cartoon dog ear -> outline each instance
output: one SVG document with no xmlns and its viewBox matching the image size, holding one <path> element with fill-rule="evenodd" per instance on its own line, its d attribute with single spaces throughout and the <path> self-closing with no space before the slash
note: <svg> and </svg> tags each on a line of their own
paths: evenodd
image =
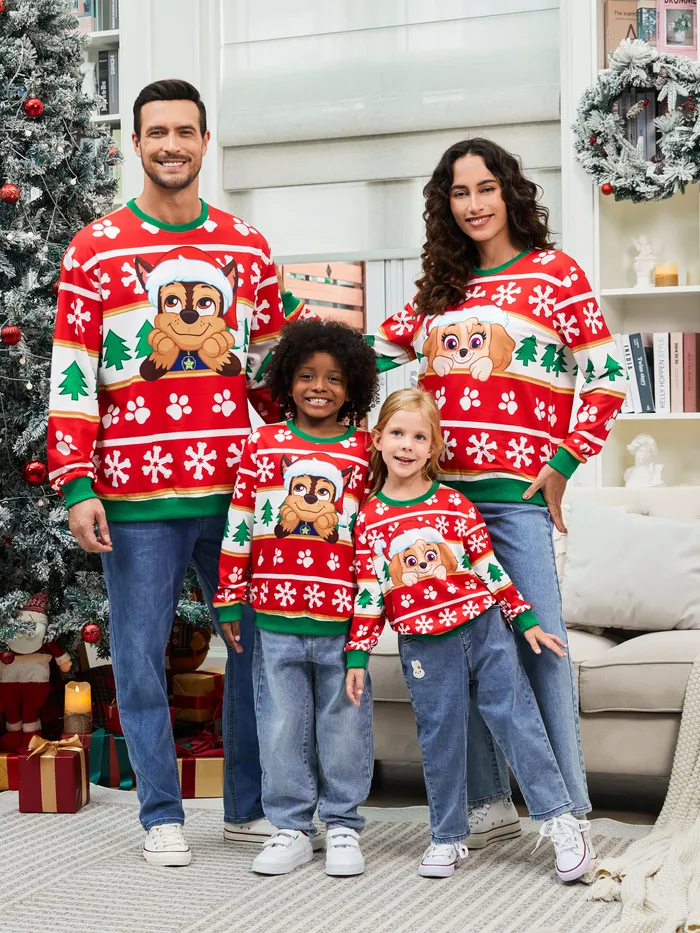
<svg viewBox="0 0 700 933">
<path fill-rule="evenodd" d="M 283 454 L 280 461 L 280 470 L 282 478 L 293 462 L 289 456 L 285 454 Z"/>
<path fill-rule="evenodd" d="M 341 471 L 341 473 L 343 480 L 343 490 L 347 489 L 349 483 L 351 479 L 354 472 L 354 467 L 349 467 Z"/>
<path fill-rule="evenodd" d="M 512 354 L 515 347 L 515 342 L 502 325 L 495 323 L 490 325 L 491 329 L 489 348 L 489 355 L 493 362 L 493 371 L 498 372 L 504 372 L 510 364 L 512 359 Z"/>
<path fill-rule="evenodd" d="M 238 284 L 238 275 L 237 262 L 234 257 L 228 264 L 222 267 L 222 271 L 231 284 L 233 291 L 233 299 L 235 300 Z M 227 309 L 223 312 L 225 315 Z M 233 300 L 232 302 L 232 308 L 233 306 Z"/>
<path fill-rule="evenodd" d="M 429 365 L 432 365 L 433 360 L 437 352 L 437 341 L 438 337 L 437 330 L 439 329 L 434 325 L 423 345 L 422 354 L 428 358 Z"/>
<path fill-rule="evenodd" d="M 402 567 L 400 554 L 396 554 L 391 560 L 389 564 L 389 571 L 390 577 L 394 586 L 398 586 L 402 585 L 403 567 Z"/>
<path fill-rule="evenodd" d="M 135 270 L 138 280 L 142 287 L 146 290 L 148 285 L 146 285 L 148 274 L 152 271 L 153 266 L 138 256 L 135 256 L 134 264 Z"/>
<path fill-rule="evenodd" d="M 437 545 L 441 558 L 442 563 L 448 574 L 457 569 L 458 564 L 457 559 L 450 547 L 446 543 L 442 542 Z"/>
</svg>

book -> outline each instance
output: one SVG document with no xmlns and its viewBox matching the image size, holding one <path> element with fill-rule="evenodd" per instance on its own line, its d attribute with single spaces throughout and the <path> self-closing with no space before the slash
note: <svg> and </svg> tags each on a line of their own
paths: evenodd
<svg viewBox="0 0 700 933">
<path fill-rule="evenodd" d="M 683 334 L 678 332 L 670 333 L 670 381 L 671 413 L 682 413 L 684 409 L 683 384 Z"/>
<path fill-rule="evenodd" d="M 653 333 L 654 393 L 655 409 L 658 414 L 669 414 L 671 410 L 670 387 L 670 360 L 669 333 Z"/>
<path fill-rule="evenodd" d="M 698 366 L 700 354 L 700 335 L 696 333 L 683 333 L 683 372 L 684 412 L 698 412 L 700 408 L 698 394 Z"/>
<path fill-rule="evenodd" d="M 104 99 L 98 110 L 100 114 L 110 114 L 109 87 L 108 58 L 108 50 L 100 50 L 98 54 L 97 85 L 98 94 Z"/>
<path fill-rule="evenodd" d="M 633 364 L 633 368 L 638 388 L 642 413 L 651 413 L 655 412 L 651 374 L 648 363 L 642 333 L 629 334 Z"/>
<path fill-rule="evenodd" d="M 697 0 L 657 0 L 656 33 L 656 44 L 658 52 L 681 55 L 697 60 Z"/>
<path fill-rule="evenodd" d="M 621 410 L 622 414 L 634 413 L 634 408 L 630 391 L 629 376 L 629 372 L 626 365 L 622 338 L 622 334 L 613 334 L 612 338 L 615 344 L 617 352 L 617 356 L 621 361 L 623 370 L 625 377 L 625 384 L 624 388 L 626 395 Z"/>
<path fill-rule="evenodd" d="M 643 412 L 638 384 L 636 376 L 630 338 L 630 334 L 621 334 L 621 339 L 624 363 L 629 380 L 629 393 L 632 404 L 633 411 L 638 414 Z"/>
<path fill-rule="evenodd" d="M 636 0 L 606 0 L 604 7 L 604 58 L 603 67 L 608 68 L 608 55 L 617 48 L 624 39 L 637 39 L 637 5 Z"/>
<path fill-rule="evenodd" d="M 637 0 L 637 38 L 652 46 L 656 46 L 656 36 L 657 0 Z"/>
<path fill-rule="evenodd" d="M 119 0 L 109 0 L 109 25 L 105 27 L 111 30 L 119 28 Z"/>
<path fill-rule="evenodd" d="M 120 102 L 119 97 L 119 49 L 112 49 L 108 51 L 108 89 L 110 113 L 116 114 L 119 113 Z"/>
</svg>

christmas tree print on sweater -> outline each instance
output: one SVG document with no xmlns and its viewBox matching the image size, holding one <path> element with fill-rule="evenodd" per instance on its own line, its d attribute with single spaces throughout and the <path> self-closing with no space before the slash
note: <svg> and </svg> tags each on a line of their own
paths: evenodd
<svg viewBox="0 0 700 933">
<path fill-rule="evenodd" d="M 358 588 L 348 643 L 348 666 L 366 666 L 369 654 L 376 645 L 386 618 L 393 629 L 402 635 L 434 637 L 452 633 L 462 626 L 478 622 L 478 616 L 497 603 L 505 618 L 522 632 L 538 624 L 530 605 L 524 601 L 495 555 L 487 528 L 477 508 L 464 495 L 434 482 L 426 494 L 413 500 L 401 502 L 387 498 L 381 492 L 367 502 L 360 511 L 355 528 L 357 581 Z"/>
<path fill-rule="evenodd" d="M 467 483 L 470 497 L 479 500 L 517 501 L 546 462 L 569 478 L 578 465 L 599 452 L 623 403 L 625 391 L 624 374 L 613 342 L 586 277 L 578 265 L 566 253 L 550 250 L 522 254 L 500 268 L 476 271 L 468 285 L 463 302 L 441 315 L 419 317 L 410 304 L 382 324 L 376 336 L 370 338 L 383 371 L 413 360 L 419 360 L 419 384 L 435 396 L 440 411 L 445 447 L 440 462 L 440 480 Z M 578 370 L 584 376 L 574 422 L 571 426 Z"/>
<path fill-rule="evenodd" d="M 292 422 L 262 427 L 250 435 L 244 447 L 225 529 L 219 568 L 219 587 L 214 600 L 222 622 L 240 619 L 242 603 L 249 599 L 260 627 L 293 634 L 330 635 L 348 633 L 355 591 L 355 569 L 352 530 L 359 506 L 367 494 L 370 440 L 368 433 L 351 428 L 335 438 L 317 438 L 300 431 Z"/>
</svg>

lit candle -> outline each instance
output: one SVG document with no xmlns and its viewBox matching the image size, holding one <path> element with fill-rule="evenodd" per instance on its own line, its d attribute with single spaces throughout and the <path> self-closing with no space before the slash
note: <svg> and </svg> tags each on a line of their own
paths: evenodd
<svg viewBox="0 0 700 933">
<path fill-rule="evenodd" d="M 65 684 L 64 732 L 74 734 L 84 734 L 91 731 L 92 723 L 91 685 L 85 682 L 69 682 Z"/>
<path fill-rule="evenodd" d="M 678 268 L 677 263 L 673 262 L 667 263 L 660 263 L 655 266 L 655 287 L 678 286 Z"/>
</svg>

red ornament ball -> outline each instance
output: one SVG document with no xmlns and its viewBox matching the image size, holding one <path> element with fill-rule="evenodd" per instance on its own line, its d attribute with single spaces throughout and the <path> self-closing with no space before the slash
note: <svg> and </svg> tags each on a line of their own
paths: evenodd
<svg viewBox="0 0 700 933">
<path fill-rule="evenodd" d="M 604 183 L 601 187 L 602 194 L 607 196 L 613 194 L 613 186 L 609 183 Z"/>
<path fill-rule="evenodd" d="M 81 631 L 81 636 L 84 642 L 91 644 L 96 644 L 102 639 L 102 629 L 97 623 L 91 622 L 84 625 Z"/>
<path fill-rule="evenodd" d="M 44 108 L 43 102 L 39 98 L 31 97 L 24 104 L 24 112 L 31 118 L 37 118 L 42 115 Z"/>
<path fill-rule="evenodd" d="M 5 4 L 6 6 L 5 0 L 0 0 L 0 14 L 5 12 Z"/>
<path fill-rule="evenodd" d="M 52 285 L 52 291 L 55 296 L 58 297 L 59 291 L 60 280 L 56 280 Z"/>
<path fill-rule="evenodd" d="M 595 145 L 597 142 L 597 138 L 595 135 L 591 135 L 589 139 L 589 141 L 591 145 Z"/>
<path fill-rule="evenodd" d="M 0 342 L 5 345 L 15 345 L 21 340 L 21 332 L 20 328 L 14 325 L 5 324 L 0 330 Z"/>
<path fill-rule="evenodd" d="M 111 147 L 108 152 L 108 164 L 111 166 L 118 164 L 119 149 L 115 147 Z"/>
<path fill-rule="evenodd" d="M 24 468 L 23 473 L 24 479 L 29 485 L 38 486 L 46 482 L 48 475 L 48 471 L 46 466 L 42 461 L 35 460 L 27 463 Z"/>
<path fill-rule="evenodd" d="M 4 183 L 0 189 L 0 200 L 1 200 L 7 203 L 15 203 L 20 200 L 21 194 L 20 188 L 16 184 L 10 183 Z"/>
<path fill-rule="evenodd" d="M 0 660 L 3 664 L 8 665 L 13 663 L 15 658 L 14 652 L 10 650 L 5 650 L 0 653 Z"/>
</svg>

